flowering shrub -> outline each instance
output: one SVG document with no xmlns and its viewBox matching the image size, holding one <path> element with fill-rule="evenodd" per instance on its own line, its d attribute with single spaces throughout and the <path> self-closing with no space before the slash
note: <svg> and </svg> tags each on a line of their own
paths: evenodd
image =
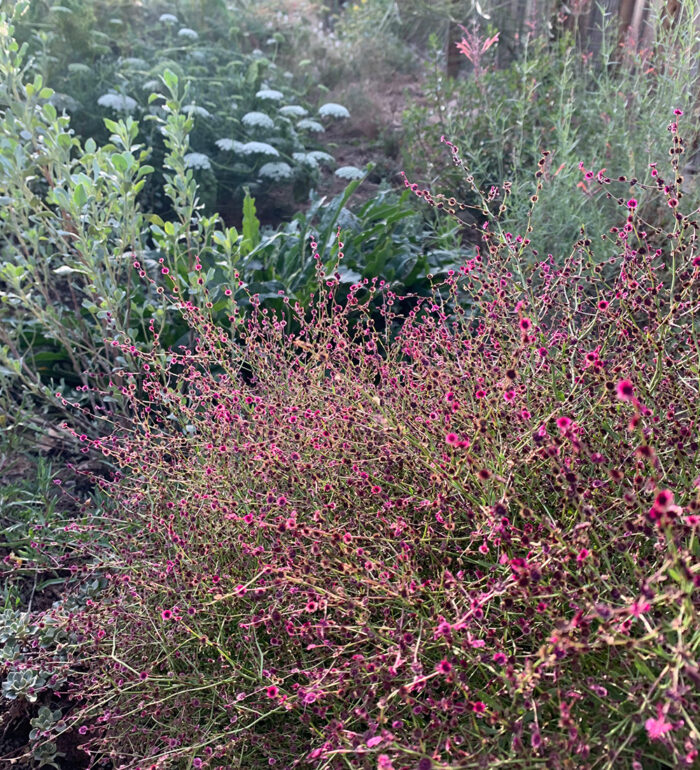
<svg viewBox="0 0 700 770">
<path fill-rule="evenodd" d="M 337 278 L 317 261 L 318 290 L 309 310 L 286 303 L 300 330 L 290 335 L 287 319 L 262 309 L 244 322 L 234 301 L 228 307 L 237 342 L 212 323 L 208 310 L 187 299 L 177 276 L 167 274 L 160 289 L 175 302 L 197 338 L 192 348 L 157 349 L 139 353 L 127 339 L 110 343 L 138 361 L 113 389 L 131 405 L 131 425 L 98 439 L 77 438 L 120 468 L 111 479 L 94 479 L 114 505 L 106 518 L 86 516 L 84 527 L 109 534 L 110 547 L 92 545 L 89 556 L 107 586 L 98 598 L 64 616 L 64 630 L 78 639 L 78 661 L 62 694 L 73 702 L 69 720 L 94 760 L 107 755 L 115 768 L 193 767 L 438 768 L 650 768 L 696 766 L 700 746 L 697 655 L 700 570 L 697 417 L 698 252 L 696 212 L 684 213 L 677 172 L 684 145 L 673 120 L 673 176 L 656 175 L 657 194 L 673 209 L 673 228 L 654 234 L 623 194 L 624 222 L 604 235 L 616 252 L 604 269 L 596 263 L 594 243 L 582 236 L 561 264 L 532 252 L 529 233 L 504 233 L 484 200 L 483 248 L 408 312 L 395 340 L 378 331 L 367 308 L 380 295 L 389 329 L 399 297 L 366 279 L 353 285 L 345 305 L 336 303 Z M 453 211 L 457 205 L 415 189 L 429 203 Z M 466 295 L 480 311 L 476 318 L 459 310 Z M 604 190 L 620 181 L 593 174 Z M 33 664 L 52 665 L 48 652 Z M 456 312 L 446 313 L 445 290 Z"/>
<path fill-rule="evenodd" d="M 70 114 L 72 127 L 83 140 L 91 138 L 101 145 L 109 139 L 102 120 L 130 116 L 141 121 L 150 151 L 155 172 L 140 196 L 141 203 L 160 214 L 171 213 L 170 201 L 161 194 L 161 170 L 166 152 L 156 119 L 165 117 L 159 104 L 153 104 L 153 91 L 168 95 L 161 78 L 166 69 L 173 71 L 183 86 L 187 82 L 189 102 L 183 108 L 195 118 L 191 134 L 190 168 L 197 171 L 201 199 L 209 211 L 223 208 L 231 199 L 242 200 L 244 187 L 263 194 L 277 190 L 280 182 L 294 185 L 294 192 L 301 201 L 319 181 L 321 170 L 296 161 L 293 154 L 317 149 L 316 136 L 326 130 L 319 120 L 300 120 L 285 108 L 308 109 L 292 102 L 305 99 L 306 92 L 293 73 L 277 65 L 279 47 L 286 48 L 284 35 L 268 33 L 252 47 L 250 43 L 252 15 L 218 2 L 180 3 L 180 14 L 161 13 L 164 3 L 115 6 L 102 0 L 74 0 L 66 6 L 43 7 L 43 3 L 29 3 L 16 17 L 17 39 L 29 45 L 28 74 L 41 74 L 46 85 L 55 90 L 50 102 Z M 251 151 L 238 152 L 232 145 L 252 144 L 263 138 L 284 163 L 284 171 L 271 171 L 262 154 Z M 326 123 L 350 116 L 340 104 L 318 102 L 318 115 Z M 39 35 L 34 30 L 48 17 L 48 30 Z"/>
</svg>

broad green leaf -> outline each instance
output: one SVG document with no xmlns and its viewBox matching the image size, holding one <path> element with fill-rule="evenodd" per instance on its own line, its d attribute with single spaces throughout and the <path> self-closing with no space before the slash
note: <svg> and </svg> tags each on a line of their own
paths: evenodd
<svg viewBox="0 0 700 770">
<path fill-rule="evenodd" d="M 243 237 L 241 245 L 241 252 L 244 256 L 252 251 L 260 243 L 260 236 L 259 231 L 260 227 L 260 223 L 256 215 L 255 199 L 251 197 L 248 191 L 246 190 L 243 206 L 243 212 L 242 227 Z"/>
<path fill-rule="evenodd" d="M 177 96 L 176 95 L 178 84 L 178 78 L 176 74 L 169 69 L 166 69 L 162 75 L 162 79 L 165 84 L 170 91 L 173 96 Z"/>
<path fill-rule="evenodd" d="M 82 183 L 75 186 L 73 193 L 73 201 L 77 208 L 81 208 L 87 203 L 88 197 L 84 186 Z"/>
</svg>

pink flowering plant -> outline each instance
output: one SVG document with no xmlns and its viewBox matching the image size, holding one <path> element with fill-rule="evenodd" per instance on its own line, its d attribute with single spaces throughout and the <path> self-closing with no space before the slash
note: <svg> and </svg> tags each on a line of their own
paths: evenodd
<svg viewBox="0 0 700 770">
<path fill-rule="evenodd" d="M 698 474 L 698 211 L 686 211 L 678 180 L 683 143 L 673 116 L 671 173 L 657 172 L 654 192 L 673 210 L 673 228 L 654 231 L 630 204 L 633 183 L 594 174 L 593 180 L 621 203 L 620 223 L 602 236 L 616 254 L 604 266 L 596 260 L 596 243 L 582 236 L 563 259 L 531 252 L 529 225 L 519 233 L 504 232 L 487 196 L 480 194 L 480 250 L 425 298 L 415 297 L 395 336 L 397 296 L 372 280 L 353 285 L 343 305 L 337 299 L 338 279 L 317 261 L 318 290 L 308 308 L 285 301 L 285 313 L 257 312 L 245 320 L 231 299 L 231 335 L 214 325 L 207 309 L 188 299 L 182 277 L 164 275 L 161 286 L 193 330 L 194 345 L 169 349 L 134 350 L 128 338 L 112 344 L 136 357 L 138 367 L 119 373 L 114 392 L 129 402 L 132 420 L 99 438 L 78 437 L 115 469 L 110 477 L 94 477 L 107 501 L 99 516 L 87 509 L 79 527 L 101 534 L 84 554 L 92 566 L 76 585 L 99 573 L 106 586 L 101 594 L 63 614 L 63 661 L 49 649 L 31 655 L 62 674 L 66 721 L 95 765 L 107 757 L 114 768 L 363 768 L 385 770 L 493 768 L 697 768 L 699 733 L 700 481 Z M 412 187 L 428 203 L 457 216 L 460 204 Z M 371 321 L 370 304 L 382 299 L 383 331 Z M 474 312 L 460 309 L 467 295 Z"/>
</svg>

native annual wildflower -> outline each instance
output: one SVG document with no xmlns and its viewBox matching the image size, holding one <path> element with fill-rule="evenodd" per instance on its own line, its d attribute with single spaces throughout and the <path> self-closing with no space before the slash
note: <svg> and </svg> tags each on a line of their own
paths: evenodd
<svg viewBox="0 0 700 770">
<path fill-rule="evenodd" d="M 623 379 L 618 382 L 616 386 L 616 393 L 619 400 L 626 401 L 631 401 L 634 397 L 634 392 L 635 394 L 633 383 L 627 379 Z"/>
<path fill-rule="evenodd" d="M 657 717 L 647 719 L 645 723 L 645 728 L 650 739 L 653 740 L 658 740 L 662 739 L 664 735 L 673 730 L 673 724 L 667 721 L 663 713 L 663 708 L 660 703 L 657 707 Z"/>
</svg>

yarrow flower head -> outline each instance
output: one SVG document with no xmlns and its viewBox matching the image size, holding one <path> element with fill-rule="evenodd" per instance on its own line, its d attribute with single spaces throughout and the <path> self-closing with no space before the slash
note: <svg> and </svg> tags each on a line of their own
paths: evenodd
<svg viewBox="0 0 700 770">
<path fill-rule="evenodd" d="M 335 171 L 335 175 L 343 179 L 350 180 L 358 179 L 362 179 L 365 175 L 364 171 L 354 166 L 344 166 L 339 168 Z"/>
<path fill-rule="evenodd" d="M 252 111 L 242 116 L 241 121 L 246 127 L 254 127 L 268 129 L 274 128 L 274 121 L 265 113 L 258 111 Z"/>
<path fill-rule="evenodd" d="M 131 112 L 137 107 L 137 102 L 133 98 L 123 94 L 119 94 L 112 92 L 110 92 L 99 97 L 97 101 L 98 105 L 105 107 L 108 107 L 118 112 Z"/>
<path fill-rule="evenodd" d="M 293 174 L 292 168 L 286 162 L 278 162 L 274 163 L 267 163 L 260 167 L 258 174 L 261 176 L 275 180 L 280 180 L 289 179 Z"/>
<path fill-rule="evenodd" d="M 280 114 L 286 117 L 304 117 L 308 115 L 308 111 L 303 107 L 299 105 L 286 105 L 277 110 Z"/>
<path fill-rule="evenodd" d="M 199 36 L 197 32 L 190 28 L 183 27 L 177 32 L 178 36 L 192 40 L 197 40 Z"/>
<path fill-rule="evenodd" d="M 331 117 L 339 119 L 347 118 L 351 117 L 349 111 L 342 105 L 335 103 L 327 103 L 319 107 L 318 114 L 323 117 Z"/>
<path fill-rule="evenodd" d="M 195 152 L 187 153 L 184 157 L 185 167 L 190 168 L 207 170 L 211 169 L 211 164 L 208 156 L 203 153 Z"/>
</svg>

